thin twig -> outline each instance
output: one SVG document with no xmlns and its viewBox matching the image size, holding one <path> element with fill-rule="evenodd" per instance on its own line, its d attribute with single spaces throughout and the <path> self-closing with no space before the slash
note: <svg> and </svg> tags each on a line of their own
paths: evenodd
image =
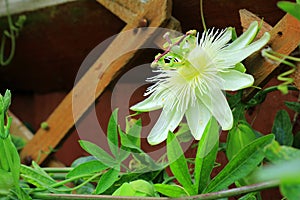
<svg viewBox="0 0 300 200">
<path fill-rule="evenodd" d="M 204 194 L 197 195 L 186 198 L 178 198 L 175 200 L 207 200 L 218 199 L 235 196 L 240 195 L 246 193 L 254 192 L 276 187 L 279 185 L 279 181 L 267 181 L 269 182 L 265 182 L 251 185 L 235 188 L 222 191 Z"/>
</svg>

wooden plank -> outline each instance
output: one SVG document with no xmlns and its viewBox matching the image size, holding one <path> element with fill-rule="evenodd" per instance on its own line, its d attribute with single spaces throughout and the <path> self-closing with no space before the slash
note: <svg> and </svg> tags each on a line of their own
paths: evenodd
<svg viewBox="0 0 300 200">
<path fill-rule="evenodd" d="M 12 117 L 12 123 L 10 129 L 11 134 L 19 137 L 23 139 L 27 142 L 31 140 L 34 136 L 30 130 L 25 126 L 19 118 L 10 111 L 8 111 L 9 116 Z M 47 164 L 48 167 L 64 167 L 64 164 L 57 160 L 56 158 L 52 157 Z M 31 163 L 31 159 L 27 159 L 28 163 L 23 163 L 30 165 Z"/>
<path fill-rule="evenodd" d="M 23 124 L 19 118 L 14 115 L 11 111 L 8 111 L 8 115 L 12 117 L 12 122 L 11 126 L 10 131 L 13 135 L 20 137 L 26 141 L 27 142 L 33 138 L 33 135 L 31 131 L 29 131 L 27 127 Z"/>
<path fill-rule="evenodd" d="M 268 44 L 273 50 L 279 53 L 283 54 L 288 55 L 297 48 L 300 42 L 300 24 L 299 20 L 288 14 L 286 14 L 275 26 L 275 27 L 270 30 L 271 38 Z M 274 70 L 278 67 L 280 63 L 274 62 L 270 62 L 263 58 L 260 51 L 258 51 L 250 57 L 246 59 L 244 63 L 247 68 L 248 72 L 254 76 L 255 80 L 254 85 L 259 87 L 263 87 L 272 77 Z M 241 20 L 244 27 L 247 27 L 253 19 L 253 15 L 249 15 L 249 12 L 245 12 L 241 11 Z M 245 90 L 244 97 L 245 100 L 249 100 L 258 90 L 254 88 L 250 88 Z M 266 25 L 266 22 L 263 23 L 264 30 L 269 30 L 271 25 Z M 258 18 L 255 19 L 258 20 Z"/>
<path fill-rule="evenodd" d="M 144 13 L 139 13 L 138 16 L 142 16 L 143 18 L 136 18 L 131 24 L 127 24 L 122 31 L 130 31 L 131 38 L 127 33 L 125 38 L 123 34 L 117 36 L 106 50 L 89 69 L 68 95 L 64 99 L 47 120 L 50 129 L 45 130 L 40 128 L 34 137 L 24 148 L 21 153 L 21 158 L 30 157 L 35 160 L 40 164 L 47 158 L 48 154 L 42 153 L 40 152 L 48 152 L 50 148 L 55 148 L 79 119 L 86 111 L 93 102 L 101 95 L 104 90 L 110 83 L 120 72 L 124 65 L 130 61 L 138 51 L 139 47 L 146 43 L 153 34 L 155 29 L 150 29 L 141 33 L 137 32 L 132 28 L 140 27 L 140 19 L 145 19 L 149 20 L 149 26 L 158 27 L 166 25 L 171 16 L 171 0 L 152 0 Z M 110 63 L 112 54 L 113 55 L 123 54 L 127 49 L 136 49 L 128 53 L 111 63 Z M 81 102 L 73 106 L 72 101 Z M 37 159 L 39 155 L 39 161 Z"/>
<path fill-rule="evenodd" d="M 117 16 L 122 20 L 128 24 L 130 24 L 138 17 L 138 13 L 144 13 L 147 6 L 146 4 L 148 3 L 148 4 L 152 2 L 150 0 L 150 2 L 138 0 L 127 0 L 126 3 L 127 4 L 124 4 L 124 0 L 113 0 L 115 1 L 107 0 L 96 0 L 109 10 Z"/>
<path fill-rule="evenodd" d="M 294 84 L 300 91 L 300 62 L 297 62 L 296 65 L 296 71 L 292 74 L 289 76 L 294 79 L 293 85 Z"/>
</svg>

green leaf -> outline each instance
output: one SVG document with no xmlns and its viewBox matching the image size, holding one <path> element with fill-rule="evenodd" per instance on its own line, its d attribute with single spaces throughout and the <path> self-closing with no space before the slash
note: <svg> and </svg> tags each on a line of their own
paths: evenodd
<svg viewBox="0 0 300 200">
<path fill-rule="evenodd" d="M 294 147 L 300 149 L 300 131 L 298 132 L 294 135 L 293 146 Z"/>
<path fill-rule="evenodd" d="M 282 1 L 278 2 L 277 5 L 279 8 L 293 16 L 299 20 L 300 20 L 300 11 L 299 13 L 300 7 L 299 0 L 297 2 L 297 4 L 292 2 Z"/>
<path fill-rule="evenodd" d="M 300 113 L 300 103 L 298 102 L 285 102 L 285 105 L 290 109 L 298 113 Z"/>
<path fill-rule="evenodd" d="M 300 184 L 300 167 L 299 169 L 300 163 L 300 158 L 299 156 L 296 160 L 282 161 L 274 165 L 267 166 L 263 168 L 257 172 L 256 176 L 259 181 L 279 180 L 283 183 L 295 184 L 294 183 Z"/>
<path fill-rule="evenodd" d="M 7 159 L 10 159 L 12 163 L 10 165 L 10 170 L 12 173 L 15 184 L 19 183 L 20 169 L 20 158 L 18 152 L 11 139 L 11 135 L 8 135 L 8 137 L 4 139 L 3 138 L 4 149 L 5 149 L 7 153 L 6 155 Z"/>
<path fill-rule="evenodd" d="M 83 163 L 79 165 L 69 172 L 66 176 L 68 178 L 79 176 L 86 174 L 91 174 L 95 173 L 100 172 L 108 168 L 107 166 L 102 163 L 98 160 L 94 160 L 90 161 Z"/>
<path fill-rule="evenodd" d="M 164 162 L 158 163 L 154 161 L 149 155 L 143 152 L 139 153 L 136 153 L 132 154 L 133 158 L 134 158 L 130 164 L 130 169 L 136 171 L 134 172 L 147 171 L 153 171 L 160 170 L 166 167 L 167 165 L 168 164 Z"/>
<path fill-rule="evenodd" d="M 132 144 L 133 144 L 137 147 L 140 148 L 141 146 L 140 136 L 142 129 L 142 123 L 140 118 L 139 120 L 137 120 L 133 121 L 131 125 L 129 126 L 127 134 L 128 139 L 130 140 Z M 122 143 L 122 145 L 126 146 L 126 145 Z"/>
<path fill-rule="evenodd" d="M 15 146 L 17 150 L 21 150 L 26 144 L 26 142 L 23 138 L 13 135 L 11 135 L 12 141 Z"/>
<path fill-rule="evenodd" d="M 181 147 L 177 139 L 173 133 L 169 132 L 167 139 L 167 154 L 170 165 L 170 168 L 172 172 L 180 184 L 184 187 L 187 192 L 191 195 L 198 194 L 195 190 L 194 186 L 192 183 L 191 176 L 189 172 L 188 165 Z"/>
<path fill-rule="evenodd" d="M 118 142 L 118 126 L 117 122 L 118 118 L 118 109 L 115 109 L 111 115 L 110 119 L 109 120 L 107 131 L 107 139 L 109 147 L 112 153 L 115 157 L 116 158 L 118 158 L 119 154 L 118 149 L 119 151 Z"/>
<path fill-rule="evenodd" d="M 252 142 L 246 146 L 235 156 L 229 162 L 217 176 L 212 179 L 212 180 L 202 193 L 214 192 L 218 191 L 227 187 L 236 181 L 246 176 L 253 171 L 262 160 L 263 160 L 264 156 L 263 148 L 274 140 L 274 135 L 270 134 L 257 139 Z"/>
<path fill-rule="evenodd" d="M 256 200 L 255 193 L 249 193 L 239 198 L 238 200 Z"/>
<path fill-rule="evenodd" d="M 139 146 L 138 147 L 134 140 L 132 141 L 128 134 L 124 133 L 121 129 L 119 129 L 119 133 L 121 141 L 122 146 L 123 147 L 121 148 L 129 151 L 136 150 L 136 152 L 142 152 L 142 151 Z"/>
<path fill-rule="evenodd" d="M 300 162 L 300 150 L 292 147 L 282 146 L 279 145 L 278 142 L 275 141 L 269 145 L 265 149 L 265 153 L 268 160 L 275 164 L 265 168 L 257 173 L 256 176 L 258 180 L 280 180 L 280 190 L 282 194 L 290 200 L 296 200 L 300 199 L 300 172 L 299 168 Z"/>
<path fill-rule="evenodd" d="M 124 183 L 116 190 L 115 191 L 112 195 L 113 196 L 134 196 L 136 195 L 136 191 L 131 187 L 129 183 L 126 182 Z"/>
<path fill-rule="evenodd" d="M 300 150 L 292 147 L 282 146 L 280 146 L 278 142 L 274 141 L 272 143 L 265 148 L 265 155 L 268 160 L 275 164 L 277 163 L 281 163 L 281 162 L 293 160 L 299 158 L 300 158 Z"/>
<path fill-rule="evenodd" d="M 286 110 L 279 110 L 276 115 L 272 129 L 272 133 L 275 134 L 275 139 L 282 145 L 284 145 L 291 146 L 293 142 L 292 124 L 290 120 L 290 118 Z"/>
<path fill-rule="evenodd" d="M 195 186 L 199 194 L 205 187 L 206 187 L 210 179 L 210 175 L 214 166 L 218 150 L 219 144 L 219 136 L 220 128 L 215 118 L 211 118 L 207 125 L 205 129 L 202 137 L 200 141 L 199 142 L 197 152 L 195 159 L 195 167 L 194 172 Z"/>
<path fill-rule="evenodd" d="M 9 194 L 11 189 L 12 189 L 14 185 L 12 174 L 13 173 L 5 171 L 1 169 L 0 170 L 0 196 L 3 195 L 7 195 Z"/>
<path fill-rule="evenodd" d="M 99 180 L 96 188 L 94 193 L 96 194 L 100 194 L 104 192 L 114 184 L 118 179 L 119 174 L 119 170 L 112 168 L 102 175 Z"/>
<path fill-rule="evenodd" d="M 98 160 L 93 156 L 82 156 L 84 157 L 80 157 L 73 161 L 73 164 L 72 162 L 71 167 L 74 167 L 72 168 L 76 167 L 81 164 L 87 162 L 94 160 Z"/>
<path fill-rule="evenodd" d="M 255 134 L 250 125 L 247 124 L 247 122 L 240 122 L 239 124 L 228 132 L 227 140 L 227 144 L 226 153 L 228 159 L 230 160 L 242 149 L 248 144 L 256 139 L 256 138 Z"/>
<path fill-rule="evenodd" d="M 34 161 L 32 161 L 32 166 L 35 171 L 40 174 L 48 178 L 48 179 L 52 179 L 52 177 L 48 174 Z"/>
<path fill-rule="evenodd" d="M 281 184 L 280 185 L 280 192 L 289 200 L 299 200 L 300 198 L 300 184 L 293 184 L 287 183 L 283 183 Z"/>
<path fill-rule="evenodd" d="M 119 166 L 119 163 L 105 151 L 95 144 L 88 141 L 80 140 L 79 143 L 82 148 L 96 158 L 101 162 L 109 167 L 115 167 Z"/>
<path fill-rule="evenodd" d="M 6 113 L 11 103 L 11 94 L 10 90 L 6 90 L 5 94 L 3 98 L 4 108 L 4 113 Z"/>
<path fill-rule="evenodd" d="M 55 193 L 59 193 L 60 191 L 60 189 L 67 189 L 67 187 L 65 186 L 61 186 L 57 188 L 52 188 L 51 185 L 53 185 L 57 183 L 57 182 L 48 175 L 49 174 L 45 175 L 45 172 L 41 172 L 39 171 L 43 169 L 37 170 L 39 169 L 34 169 L 30 167 L 23 165 L 22 164 L 20 169 L 21 175 L 21 177 L 26 181 L 29 183 L 34 185 L 39 188 L 43 188 L 48 190 L 51 192 Z"/>
<path fill-rule="evenodd" d="M 189 142 L 194 139 L 194 138 L 191 133 L 191 132 L 187 123 L 180 123 L 178 129 L 179 130 L 175 132 L 176 137 L 179 143 Z"/>
<path fill-rule="evenodd" d="M 93 194 L 93 192 L 95 188 L 95 187 L 92 183 L 88 183 L 84 185 L 83 186 L 76 190 L 76 194 Z"/>
<path fill-rule="evenodd" d="M 169 197 L 176 198 L 184 197 L 189 195 L 185 190 L 184 188 L 178 185 L 174 185 L 160 184 L 155 184 L 154 187 L 156 190 L 157 191 L 162 194 Z"/>
<path fill-rule="evenodd" d="M 155 194 L 155 193 L 153 185 L 148 182 L 144 180 L 140 180 L 142 179 L 138 180 L 137 180 L 130 182 L 131 187 L 136 191 L 144 194 L 147 196 L 154 196 Z"/>
</svg>

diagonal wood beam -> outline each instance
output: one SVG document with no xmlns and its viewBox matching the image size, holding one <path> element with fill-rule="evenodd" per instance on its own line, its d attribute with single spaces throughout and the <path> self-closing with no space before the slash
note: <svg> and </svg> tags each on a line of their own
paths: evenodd
<svg viewBox="0 0 300 200">
<path fill-rule="evenodd" d="M 263 24 L 262 32 L 269 31 L 271 35 L 271 38 L 268 44 L 273 50 L 279 53 L 283 54 L 288 55 L 296 49 L 300 43 L 300 21 L 287 13 L 273 28 L 264 21 Z M 281 64 L 276 62 L 270 62 L 263 58 L 260 52 L 256 52 L 255 54 L 250 57 L 246 59 L 244 63 L 247 68 L 248 72 L 254 76 L 255 80 L 254 85 L 259 87 L 263 87 L 273 76 L 274 70 Z M 244 10 L 240 10 L 240 16 L 242 25 L 244 28 L 248 27 L 250 23 L 254 20 L 261 22 L 262 20 L 253 14 L 248 11 Z M 245 89 L 244 99 L 247 100 L 254 96 L 258 89 L 253 88 Z"/>
<path fill-rule="evenodd" d="M 153 0 L 148 4 L 147 4 L 142 13 L 138 13 L 137 16 L 141 16 L 135 18 L 123 28 L 122 32 L 126 31 L 130 31 L 130 37 L 125 37 L 119 34 L 84 75 L 71 91 L 49 117 L 46 121 L 49 125 L 49 129 L 39 129 L 31 141 L 30 140 L 20 154 L 22 160 L 29 157 L 41 164 L 49 155 L 44 152 L 49 152 L 49 148 L 55 148 L 67 134 L 80 118 L 103 92 L 105 89 L 121 71 L 126 64 L 130 62 L 140 50 L 138 49 L 148 42 L 149 38 L 153 36 L 155 32 L 154 28 L 139 34 L 132 30 L 140 26 L 141 19 L 147 19 L 149 24 L 148 25 L 152 27 L 163 27 L 167 25 L 171 17 L 171 0 Z M 126 51 L 126 49 L 132 50 L 110 64 L 111 56 L 117 54 L 121 54 Z M 78 103 L 75 105 L 73 104 L 74 98 Z M 92 87 L 96 84 L 96 88 Z"/>
</svg>

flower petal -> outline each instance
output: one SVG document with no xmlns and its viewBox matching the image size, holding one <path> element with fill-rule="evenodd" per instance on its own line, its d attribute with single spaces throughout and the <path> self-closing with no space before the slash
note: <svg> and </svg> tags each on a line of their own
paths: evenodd
<svg viewBox="0 0 300 200">
<path fill-rule="evenodd" d="M 218 56 L 217 60 L 218 60 L 222 61 L 219 66 L 219 67 L 224 68 L 230 68 L 234 67 L 236 63 L 240 62 L 252 54 L 260 49 L 265 45 L 266 45 L 270 38 L 270 34 L 266 32 L 260 39 L 241 49 L 230 50 L 226 49 L 219 53 Z"/>
<path fill-rule="evenodd" d="M 209 90 L 209 94 L 205 94 L 201 95 L 200 92 L 198 94 L 199 98 L 212 114 L 216 119 L 222 127 L 223 130 L 228 130 L 232 128 L 233 124 L 233 118 L 231 110 L 224 95 L 220 89 L 216 87 L 211 87 L 211 86 L 207 89 Z"/>
<path fill-rule="evenodd" d="M 231 40 L 232 36 L 232 28 L 228 28 L 225 30 L 220 30 L 214 31 L 213 29 L 208 31 L 203 34 L 201 39 L 200 40 L 199 46 L 201 46 L 201 48 L 205 48 L 207 50 L 211 50 L 211 51 L 206 53 L 210 53 L 209 54 L 217 52 L 218 50 L 222 48 Z M 210 56 L 212 56 L 211 54 Z"/>
<path fill-rule="evenodd" d="M 159 109 L 163 107 L 163 102 L 160 97 L 162 95 L 157 95 L 154 93 L 147 98 L 141 102 L 138 103 L 130 107 L 131 110 L 135 111 L 146 112 Z"/>
<path fill-rule="evenodd" d="M 229 45 L 225 48 L 223 49 L 230 50 L 234 50 L 243 48 L 252 42 L 254 38 L 255 38 L 258 31 L 258 23 L 259 22 L 255 21 L 253 22 L 252 22 L 246 31 Z"/>
<path fill-rule="evenodd" d="M 177 127 L 183 118 L 184 112 L 181 113 L 176 110 L 177 109 L 171 110 L 169 110 L 164 108 L 158 120 L 150 132 L 150 133 L 147 138 L 149 144 L 154 145 L 158 144 L 164 141 L 167 137 L 169 131 L 174 131 Z"/>
<path fill-rule="evenodd" d="M 222 90 L 227 90 L 234 91 L 248 87 L 252 85 L 253 85 L 254 79 L 252 75 L 247 74 L 234 70 L 228 69 L 230 70 L 228 70 L 224 72 L 219 72 L 219 76 L 224 80 L 222 87 L 223 86 Z"/>
<path fill-rule="evenodd" d="M 211 118 L 211 114 L 199 99 L 195 104 L 191 106 L 187 109 L 186 114 L 187 123 L 190 129 L 192 134 L 196 140 L 200 140 L 207 124 L 210 118 Z"/>
</svg>

